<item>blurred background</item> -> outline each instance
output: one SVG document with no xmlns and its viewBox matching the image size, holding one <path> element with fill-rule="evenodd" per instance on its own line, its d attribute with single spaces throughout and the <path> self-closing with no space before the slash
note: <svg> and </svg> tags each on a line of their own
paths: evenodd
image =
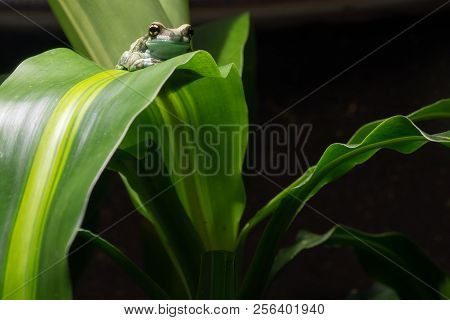
<svg viewBox="0 0 450 320">
<path fill-rule="evenodd" d="M 263 124 L 302 98 L 300 103 L 272 122 L 279 124 L 312 124 L 313 129 L 304 149 L 310 163 L 315 163 L 328 144 L 346 141 L 358 127 L 367 122 L 397 114 L 406 114 L 437 100 L 450 97 L 450 42 L 447 37 L 450 26 L 450 4 L 438 9 L 446 1 L 420 0 L 191 0 L 193 25 L 244 11 L 250 11 L 254 22 L 254 38 L 256 46 L 256 72 L 257 102 L 252 108 L 252 122 Z M 334 221 L 370 232 L 399 231 L 411 238 L 441 267 L 450 273 L 450 191 L 450 153 L 441 146 L 429 145 L 410 157 L 385 150 L 340 180 L 324 188 L 309 204 Z M 285 270 L 267 296 L 274 299 L 344 299 L 349 293 L 367 289 L 371 283 L 350 249 L 319 248 L 305 253 Z M 0 74 L 9 73 L 24 59 L 52 48 L 65 46 L 57 38 L 66 40 L 45 0 L 0 0 Z M 146 298 L 116 265 L 100 252 L 93 252 L 94 257 L 85 268 L 76 273 L 75 299 L 125 299 Z M 110 178 L 108 197 L 102 206 L 98 230 L 103 229 L 133 210 L 120 181 L 107 173 L 104 178 Z M 142 261 L 141 239 L 135 235 L 142 219 L 137 214 L 104 235 L 134 259 Z M 253 213 L 280 191 L 279 187 L 262 178 L 248 177 L 247 181 L 248 215 Z M 303 228 L 318 232 L 328 230 L 332 225 L 318 214 L 306 207 L 295 223 L 294 229 Z M 286 187 L 296 177 L 271 177 L 280 186 Z M 429 131 L 437 131 L 447 126 L 439 122 L 428 125 Z M 256 233 L 251 239 L 253 247 L 259 237 Z M 287 236 L 287 244 L 294 234 Z"/>
</svg>

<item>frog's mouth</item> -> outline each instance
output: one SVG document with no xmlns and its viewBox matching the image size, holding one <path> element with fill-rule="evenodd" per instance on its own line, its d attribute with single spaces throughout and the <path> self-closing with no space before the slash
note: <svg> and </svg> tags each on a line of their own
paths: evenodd
<svg viewBox="0 0 450 320">
<path fill-rule="evenodd" d="M 149 50 L 152 57 L 162 60 L 167 60 L 186 53 L 191 51 L 191 42 L 182 41 L 160 40 L 154 40 L 146 44 Z"/>
</svg>

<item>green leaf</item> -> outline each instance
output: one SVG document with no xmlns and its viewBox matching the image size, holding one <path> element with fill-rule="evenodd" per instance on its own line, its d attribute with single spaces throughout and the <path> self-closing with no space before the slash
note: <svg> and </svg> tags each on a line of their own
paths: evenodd
<svg viewBox="0 0 450 320">
<path fill-rule="evenodd" d="M 449 299 L 450 293 L 449 277 L 425 255 L 419 247 L 399 233 L 370 234 L 346 227 L 338 227 L 326 243 L 329 245 L 350 246 L 354 248 L 362 265 L 368 274 L 377 281 L 390 287 L 396 291 L 401 299 Z"/>
<path fill-rule="evenodd" d="M 268 204 L 268 208 L 263 208 L 246 224 L 240 236 L 241 248 L 249 231 L 262 220 L 272 214 L 272 217 L 264 232 L 249 271 L 244 281 L 243 297 L 252 297 L 257 293 L 261 292 L 266 284 L 270 274 L 271 266 L 276 254 L 279 241 L 306 202 L 324 186 L 342 176 L 356 166 L 365 162 L 381 149 L 388 149 L 407 154 L 414 152 L 428 142 L 436 142 L 448 147 L 450 143 L 450 132 L 432 135 L 422 132 L 408 117 L 397 116 L 384 120 L 367 133 L 359 144 L 334 144 L 327 148 L 316 166 L 311 168 L 297 181 L 272 202 Z M 447 101 L 443 110 L 445 114 L 450 113 L 450 101 Z"/>
<path fill-rule="evenodd" d="M 235 258 L 234 253 L 225 251 L 207 251 L 202 257 L 202 262 L 197 299 L 204 300 L 226 300 L 235 299 L 235 265 L 234 267 Z"/>
<path fill-rule="evenodd" d="M 66 35 L 75 49 L 81 54 L 92 59 L 103 67 L 110 68 L 114 67 L 123 52 L 137 39 L 147 32 L 148 25 L 155 21 L 159 21 L 170 27 L 177 27 L 190 21 L 188 0 L 135 0 L 131 1 L 115 0 L 49 0 L 49 4 L 64 30 Z"/>
<path fill-rule="evenodd" d="M 127 136 L 121 145 L 122 149 L 138 158 L 139 154 L 148 156 L 146 146 L 148 142 L 143 140 L 148 132 L 154 136 L 152 140 L 160 155 L 183 206 L 200 236 L 207 251 L 222 250 L 232 251 L 235 247 L 241 218 L 245 205 L 245 191 L 241 175 L 247 141 L 247 111 L 240 79 L 237 73 L 230 73 L 228 81 L 219 78 L 190 81 L 189 75 L 180 73 L 167 83 L 151 107 L 146 110 L 136 119 Z M 227 74 L 229 66 L 220 69 Z M 145 128 L 163 128 L 160 130 L 145 130 Z M 179 88 L 181 82 L 183 87 Z"/>
<path fill-rule="evenodd" d="M 450 118 L 449 107 L 450 99 L 445 99 L 420 109 L 407 116 L 409 119 L 415 123 L 417 123 L 428 120 L 443 119 Z M 377 126 L 384 120 L 379 120 L 367 124 L 362 127 L 352 136 L 348 142 L 348 144 L 354 144 L 361 143 L 364 138 Z"/>
<path fill-rule="evenodd" d="M 274 261 L 271 272 L 271 277 L 270 282 L 272 282 L 279 273 L 292 261 L 299 256 L 299 255 L 303 250 L 315 248 L 325 243 L 335 235 L 336 228 L 332 228 L 327 232 L 323 234 L 317 234 L 304 230 L 299 231 L 294 242 L 291 246 L 281 249 L 278 253 Z M 396 292 L 391 288 L 382 284 L 377 282 L 367 290 L 350 294 L 349 299 L 374 300 L 394 300 L 399 298 Z"/>
<path fill-rule="evenodd" d="M 177 27 L 190 22 L 189 0 L 158 0 L 167 16 L 170 23 L 169 26 L 173 27 Z M 140 4 L 146 4 L 149 2 L 148 0 Z M 140 5 L 137 7 L 140 8 Z"/>
<path fill-rule="evenodd" d="M 234 112 L 240 110 L 240 116 L 245 120 L 246 110 L 242 87 L 237 68 L 219 69 L 209 54 L 202 52 L 189 53 L 138 72 L 131 73 L 114 70 L 105 70 L 67 49 L 56 49 L 27 60 L 0 86 L 0 171 L 3 175 L 0 184 L 0 296 L 4 298 L 33 299 L 70 298 L 71 294 L 66 255 L 82 219 L 90 193 L 96 180 L 111 158 L 134 120 L 154 99 L 167 79 L 176 71 L 180 74 L 195 74 L 200 92 L 191 95 L 217 98 L 216 88 L 222 84 L 224 96 L 232 96 Z M 207 121 L 210 114 L 220 119 L 223 113 L 228 113 L 229 105 L 221 105 L 220 108 L 206 114 L 203 120 Z M 240 191 L 238 185 L 243 183 L 232 177 L 237 187 L 229 192 Z M 198 108 L 197 116 L 201 117 L 208 107 Z M 231 208 L 226 214 L 238 212 Z M 213 220 L 211 229 L 217 227 Z M 238 219 L 234 216 L 222 219 Z"/>
<path fill-rule="evenodd" d="M 87 230 L 79 229 L 78 236 L 87 241 L 81 245 L 83 246 L 92 245 L 98 248 L 121 266 L 151 298 L 157 300 L 168 299 L 170 298 L 165 291 L 161 289 L 156 282 L 152 279 L 143 271 L 121 251 L 116 247 L 101 237 Z"/>
<path fill-rule="evenodd" d="M 244 235 L 262 221 L 273 213 L 283 199 L 285 199 L 290 191 L 304 184 L 316 170 L 316 166 L 310 166 L 302 176 L 281 192 L 260 210 L 255 215 L 247 224 L 245 228 Z M 419 122 L 427 120 L 443 119 L 450 118 L 450 99 L 446 99 L 420 109 L 407 116 L 408 119 L 414 122 Z M 383 119 L 366 124 L 356 131 L 356 132 L 347 143 L 347 145 L 354 145 L 361 144 L 364 140 L 370 134 L 387 119 Z M 355 146 L 355 152 L 358 153 L 358 146 Z"/>
<path fill-rule="evenodd" d="M 296 257 L 304 250 L 313 248 L 318 246 L 328 240 L 335 230 L 333 229 L 322 235 L 314 234 L 304 230 L 302 230 L 298 233 L 294 244 L 286 248 L 281 249 L 278 253 L 274 261 L 271 272 L 271 280 L 291 261 Z"/>
<path fill-rule="evenodd" d="M 280 251 L 272 270 L 274 274 L 288 263 L 300 252 L 299 248 L 305 248 L 305 243 L 309 244 L 308 249 L 323 244 L 337 246 L 349 246 L 354 248 L 362 265 L 368 274 L 376 281 L 394 290 L 401 299 L 432 299 L 447 298 L 450 294 L 449 277 L 427 257 L 417 245 L 399 233 L 368 234 L 345 226 L 337 226 L 324 234 L 320 235 L 304 231 L 300 231 L 294 244 Z"/>
<path fill-rule="evenodd" d="M 215 59 L 218 65 L 226 65 L 233 62 L 238 68 L 239 71 L 242 75 L 244 63 L 244 50 L 249 36 L 250 22 L 250 16 L 247 12 L 237 16 L 215 21 L 195 28 L 196 33 L 193 39 L 193 43 L 194 49 L 201 49 L 209 52 Z"/>
</svg>

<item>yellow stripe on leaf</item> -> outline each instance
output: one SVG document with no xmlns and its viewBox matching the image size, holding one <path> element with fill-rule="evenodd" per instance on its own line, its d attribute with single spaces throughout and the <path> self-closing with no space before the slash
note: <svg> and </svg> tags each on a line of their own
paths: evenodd
<svg viewBox="0 0 450 320">
<path fill-rule="evenodd" d="M 68 160 L 71 148 L 76 137 L 81 123 L 92 102 L 105 87 L 121 75 L 123 71 L 108 70 L 95 75 L 77 84 L 66 93 L 56 107 L 49 119 L 40 139 L 33 161 L 18 211 L 14 228 L 10 241 L 3 293 L 4 297 L 10 299 L 30 299 L 36 295 L 36 282 L 39 275 L 39 261 L 40 251 L 47 214 L 50 209 L 53 197 Z"/>
</svg>

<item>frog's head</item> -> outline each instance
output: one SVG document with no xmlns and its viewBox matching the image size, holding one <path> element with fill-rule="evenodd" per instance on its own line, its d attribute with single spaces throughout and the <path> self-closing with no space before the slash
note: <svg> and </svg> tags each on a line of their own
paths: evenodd
<svg viewBox="0 0 450 320">
<path fill-rule="evenodd" d="M 172 29 L 165 27 L 162 23 L 154 22 L 149 27 L 148 39 L 146 44 L 152 57 L 162 60 L 167 60 L 177 56 L 188 52 L 192 50 L 191 40 L 193 35 L 193 28 L 188 24 L 184 24 L 178 28 Z"/>
</svg>

